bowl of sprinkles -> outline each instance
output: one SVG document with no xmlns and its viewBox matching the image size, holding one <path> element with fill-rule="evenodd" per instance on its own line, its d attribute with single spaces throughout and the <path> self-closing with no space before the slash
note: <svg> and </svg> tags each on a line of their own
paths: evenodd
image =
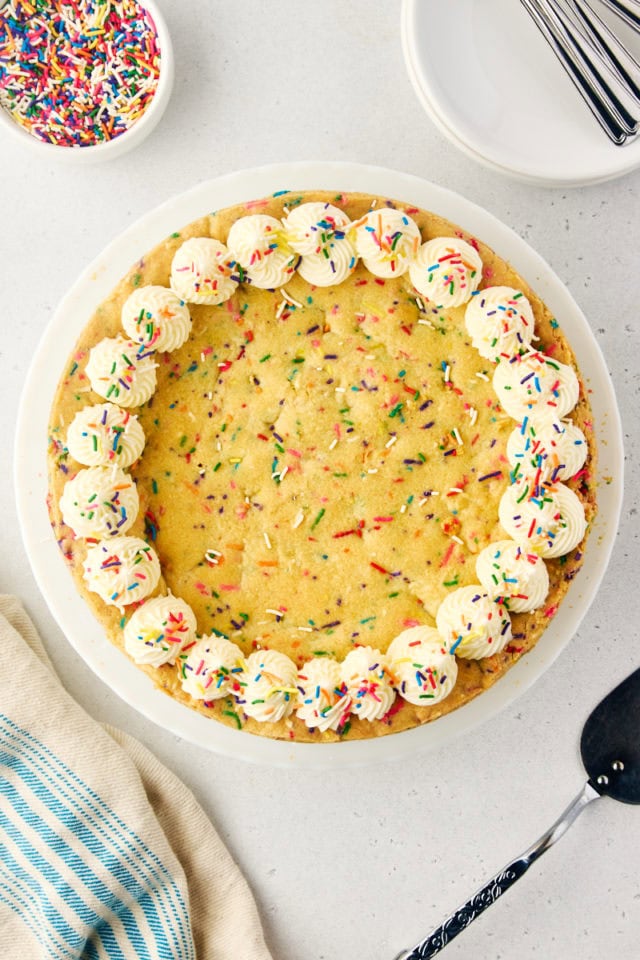
<svg viewBox="0 0 640 960">
<path fill-rule="evenodd" d="M 168 31 L 154 0 L 0 0 L 0 126 L 18 135 L 20 139 L 57 158 L 90 161 L 105 159 L 124 153 L 142 141 L 158 123 L 170 96 L 173 80 L 173 57 Z"/>
</svg>

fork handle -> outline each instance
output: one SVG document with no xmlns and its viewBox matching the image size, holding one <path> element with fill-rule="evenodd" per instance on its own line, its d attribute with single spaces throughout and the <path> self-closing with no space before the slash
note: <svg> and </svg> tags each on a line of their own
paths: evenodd
<svg viewBox="0 0 640 960">
<path fill-rule="evenodd" d="M 562 836 L 586 806 L 601 795 L 588 781 L 584 787 L 549 830 L 521 855 L 506 866 L 493 877 L 472 897 L 411 950 L 399 954 L 394 960 L 428 960 L 433 957 L 516 882 L 542 854 Z"/>
<path fill-rule="evenodd" d="M 627 138 L 627 131 L 621 124 L 611 109 L 603 100 L 601 95 L 584 73 L 583 64 L 578 58 L 575 50 L 570 47 L 566 39 L 557 33 L 548 16 L 539 6 L 539 0 L 519 0 L 551 47 L 596 120 L 613 143 L 620 146 L 624 144 Z"/>
<path fill-rule="evenodd" d="M 631 3 L 631 10 L 628 5 L 620 0 L 600 0 L 603 4 L 615 13 L 629 25 L 636 30 L 640 32 L 640 4 L 636 3 Z"/>
</svg>

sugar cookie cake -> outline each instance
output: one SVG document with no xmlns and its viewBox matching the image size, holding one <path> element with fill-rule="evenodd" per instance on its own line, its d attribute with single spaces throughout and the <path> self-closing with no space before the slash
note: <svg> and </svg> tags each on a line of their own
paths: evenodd
<svg viewBox="0 0 640 960">
<path fill-rule="evenodd" d="M 209 214 L 168 237 L 131 269 L 89 320 L 61 378 L 51 413 L 49 454 L 51 522 L 77 585 L 111 639 L 169 695 L 217 721 L 270 737 L 319 742 L 387 735 L 433 720 L 483 692 L 539 640 L 576 574 L 595 509 L 595 446 L 588 394 L 560 324 L 520 276 L 481 241 L 432 213 L 384 198 L 360 194 L 287 192 Z"/>
</svg>

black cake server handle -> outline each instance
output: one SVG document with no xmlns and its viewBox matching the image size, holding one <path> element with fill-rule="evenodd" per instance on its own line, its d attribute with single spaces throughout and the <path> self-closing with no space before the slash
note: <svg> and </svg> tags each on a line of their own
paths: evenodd
<svg viewBox="0 0 640 960">
<path fill-rule="evenodd" d="M 428 960 L 433 957 L 514 884 L 544 852 L 550 848 L 568 829 L 586 806 L 602 795 L 589 780 L 578 795 L 548 831 L 544 834 L 522 854 L 511 862 L 495 875 L 473 896 L 411 950 L 401 952 L 394 960 Z"/>
</svg>

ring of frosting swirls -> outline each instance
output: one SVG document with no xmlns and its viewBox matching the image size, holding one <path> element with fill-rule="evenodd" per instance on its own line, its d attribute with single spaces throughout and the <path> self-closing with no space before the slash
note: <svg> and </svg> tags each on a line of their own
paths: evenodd
<svg viewBox="0 0 640 960">
<path fill-rule="evenodd" d="M 358 255 L 350 234 L 351 221 L 345 213 L 331 204 L 319 202 L 310 202 L 298 206 L 290 212 L 284 222 L 284 226 L 290 245 L 301 257 L 297 270 L 301 276 L 312 285 L 323 287 L 342 283 L 353 271 L 357 263 Z"/>
<path fill-rule="evenodd" d="M 153 352 L 130 340 L 118 336 L 114 338 L 105 338 L 91 349 L 85 371 L 94 392 L 100 396 L 122 407 L 137 407 L 146 402 L 154 393 L 156 386 L 156 365 Z"/>
<path fill-rule="evenodd" d="M 204 237 L 195 237 L 187 240 L 178 248 L 172 260 L 170 282 L 171 287 L 178 297 L 187 303 L 217 305 L 229 299 L 237 288 L 238 278 L 233 276 L 233 265 L 231 256 L 226 246 L 218 240 Z"/>
<path fill-rule="evenodd" d="M 511 621 L 503 605 L 488 594 L 481 585 L 471 585 L 458 588 L 447 595 L 440 605 L 436 614 L 436 626 L 447 650 L 462 658 L 471 659 L 479 659 L 499 653 L 511 639 Z"/>
<path fill-rule="evenodd" d="M 512 476 L 515 480 L 523 474 L 538 475 L 543 482 L 554 482 L 571 478 L 581 469 L 586 460 L 588 450 L 585 436 L 581 429 L 570 420 L 556 421 L 544 421 L 539 425 L 531 418 L 525 418 L 522 423 L 513 430 L 507 441 L 506 454 L 508 460 L 513 469 Z"/>
<path fill-rule="evenodd" d="M 395 698 L 395 693 L 386 655 L 370 647 L 357 647 L 348 653 L 341 666 L 342 680 L 346 687 L 346 695 L 351 699 L 351 713 L 360 719 L 370 721 L 379 720 L 387 714 Z"/>
<path fill-rule="evenodd" d="M 540 423 L 564 417 L 573 410 L 579 400 L 579 381 L 573 368 L 537 351 L 531 351 L 500 362 L 495 369 L 493 377 L 493 387 L 505 412 L 520 423 L 526 417 L 532 417 Z"/>
<path fill-rule="evenodd" d="M 530 303 L 522 292 L 507 286 L 494 286 L 475 291 L 467 305 L 465 313 L 465 325 L 472 339 L 472 344 L 482 357 L 495 361 L 501 357 L 510 357 L 527 349 L 531 344 L 535 330 L 535 319 Z"/>
<path fill-rule="evenodd" d="M 81 409 L 68 430 L 67 444 L 71 457 L 91 467 L 133 464 L 144 448 L 144 434 L 136 417 L 119 408 L 144 404 L 156 387 L 154 350 L 175 350 L 186 341 L 192 324 L 186 303 L 218 305 L 229 299 L 243 281 L 268 290 L 285 285 L 297 269 L 303 279 L 316 286 L 338 285 L 354 271 L 359 256 L 377 278 L 398 277 L 408 272 L 415 289 L 437 307 L 456 307 L 468 302 L 464 319 L 474 347 L 484 359 L 499 360 L 492 384 L 505 412 L 519 422 L 506 448 L 514 482 L 501 497 L 499 519 L 512 540 L 490 544 L 477 558 L 476 572 L 481 583 L 449 592 L 436 613 L 437 630 L 425 625 L 402 631 L 384 654 L 369 647 L 355 647 L 342 662 L 318 657 L 298 669 L 288 657 L 274 650 L 258 650 L 245 660 L 239 647 L 217 634 L 194 642 L 196 626 L 191 608 L 177 597 L 157 597 L 141 605 L 125 626 L 125 646 L 136 661 L 157 666 L 178 660 L 183 690 L 205 703 L 233 694 L 245 715 L 262 722 L 282 720 L 294 712 L 310 728 L 341 731 L 350 715 L 372 722 L 387 716 L 397 694 L 410 703 L 427 706 L 448 697 L 457 680 L 456 656 L 475 660 L 500 652 L 512 637 L 509 613 L 527 612 L 543 604 L 550 582 L 543 558 L 562 556 L 578 544 L 587 530 L 583 504 L 573 491 L 556 481 L 576 474 L 587 455 L 585 435 L 572 422 L 560 420 L 578 403 L 579 385 L 574 369 L 532 349 L 535 317 L 524 294 L 509 287 L 479 287 L 483 266 L 476 248 L 457 237 L 438 237 L 423 243 L 417 224 L 405 213 L 390 206 L 371 211 L 355 223 L 331 203 L 311 202 L 292 209 L 283 221 L 258 214 L 237 219 L 229 232 L 228 245 L 204 236 L 185 241 L 177 250 L 171 266 L 171 287 L 151 286 L 135 289 L 123 306 L 122 321 L 129 338 L 106 339 L 91 350 L 86 371 L 94 390 L 112 402 Z M 63 517 L 79 536 L 104 538 L 95 546 L 89 546 L 83 572 L 90 590 L 121 609 L 150 595 L 159 581 L 160 569 L 155 551 L 140 539 L 123 536 L 134 508 L 126 506 L 123 527 L 112 529 L 108 512 L 103 526 L 85 526 L 93 497 L 80 473 L 65 488 L 61 502 Z M 106 483 L 95 490 L 102 509 L 113 514 L 108 492 L 125 495 Z M 120 475 L 103 468 L 101 477 Z"/>
<path fill-rule="evenodd" d="M 355 246 L 357 253 L 362 259 L 365 267 L 374 275 L 381 278 L 399 277 L 405 274 L 415 257 L 421 242 L 420 232 L 415 222 L 403 211 L 386 207 L 379 210 L 372 210 L 352 225 Z"/>
<path fill-rule="evenodd" d="M 546 565 L 539 555 L 528 550 L 525 545 L 516 543 L 512 540 L 502 540 L 490 544 L 479 553 L 476 560 L 476 573 L 481 584 L 490 596 L 501 597 L 510 612 L 530 612 L 543 604 L 549 589 L 549 577 Z"/>
<path fill-rule="evenodd" d="M 157 585 L 160 578 L 160 564 L 155 550 L 139 537 L 123 536 L 101 541 L 88 549 L 83 565 L 84 577 L 89 590 L 99 595 L 105 604 L 115 606 L 122 611 L 126 605 L 138 602 L 151 594 Z"/>
<path fill-rule="evenodd" d="M 60 508 L 64 523 L 71 528 L 79 538 L 103 539 L 124 534 L 134 523 L 139 511 L 139 499 L 135 481 L 118 466 L 95 466 L 81 470 L 65 484 L 60 501 Z"/>
<path fill-rule="evenodd" d="M 173 351 L 182 345 L 188 338 L 192 324 L 190 313 L 186 303 L 170 288 L 158 285 L 150 285 L 136 288 L 122 306 L 121 321 L 126 334 L 131 340 L 157 351 Z"/>
<path fill-rule="evenodd" d="M 342 679 L 340 664 L 334 658 L 318 657 L 313 660 L 305 663 L 298 673 L 297 683 L 299 704 L 296 711 L 297 716 L 311 729 L 316 728 L 323 732 L 329 729 L 335 730 L 344 725 L 350 712 L 351 702 Z"/>
<path fill-rule="evenodd" d="M 210 702 L 222 698 L 235 690 L 237 686 L 237 679 L 242 672 L 243 654 L 239 647 L 224 637 L 213 634 L 201 638 L 189 651 L 188 655 L 180 654 L 181 666 L 180 675 L 183 690 L 195 699 Z"/>
<path fill-rule="evenodd" d="M 575 548 L 584 537 L 587 525 L 583 504 L 572 489 L 561 483 L 544 485 L 540 483 L 533 477 L 524 476 L 505 490 L 499 503 L 498 514 L 501 525 L 509 536 L 517 542 L 525 544 L 546 559 L 563 556 Z"/>
<path fill-rule="evenodd" d="M 174 663 L 179 654 L 195 640 L 197 626 L 195 616 L 190 606 L 182 599 L 170 594 L 149 599 L 136 609 L 124 628 L 125 649 L 136 663 L 146 664 L 156 667 Z"/>
<path fill-rule="evenodd" d="M 408 628 L 398 635 L 391 643 L 386 654 L 395 682 L 396 689 L 404 699 L 416 705 L 428 706 L 438 703 L 449 695 L 455 686 L 458 670 L 455 657 L 445 649 L 442 638 L 435 628 L 425 625 Z"/>
<path fill-rule="evenodd" d="M 438 237 L 425 242 L 418 250 L 409 267 L 410 279 L 416 289 L 437 307 L 457 307 L 467 302 L 478 286 L 482 277 L 482 261 L 477 251 L 467 241 L 454 237 Z"/>
<path fill-rule="evenodd" d="M 136 415 L 112 403 L 105 403 L 84 407 L 76 414 L 67 431 L 66 445 L 71 457 L 79 463 L 89 466 L 107 465 L 114 463 L 123 468 L 129 466 L 138 459 L 144 449 L 145 441 L 144 431 Z"/>
<path fill-rule="evenodd" d="M 288 716 L 296 705 L 298 691 L 296 687 L 298 672 L 292 660 L 284 654 L 275 650 L 263 650 L 252 653 L 246 660 L 242 674 L 237 678 L 242 690 L 241 694 L 236 694 L 237 699 L 246 715 L 262 722 L 276 722 Z"/>
<path fill-rule="evenodd" d="M 230 255 L 240 266 L 239 275 L 243 281 L 247 281 L 257 288 L 272 289 L 285 285 L 295 272 L 299 257 L 289 245 L 281 222 L 273 217 L 262 214 L 254 214 L 236 219 L 229 232 L 226 244 Z"/>
</svg>

